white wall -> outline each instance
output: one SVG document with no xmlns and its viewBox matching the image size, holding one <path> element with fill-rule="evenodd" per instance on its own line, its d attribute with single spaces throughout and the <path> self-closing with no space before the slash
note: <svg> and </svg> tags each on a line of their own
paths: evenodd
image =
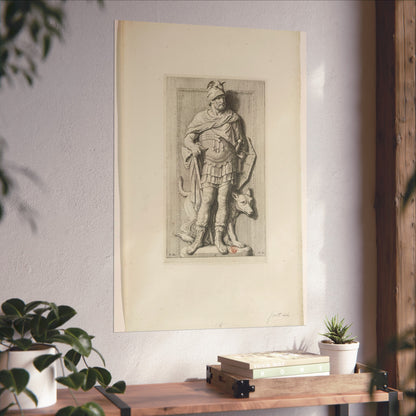
<svg viewBox="0 0 416 416">
<path fill-rule="evenodd" d="M 373 209 L 375 150 L 375 14 L 373 2 L 329 1 L 229 1 L 107 1 L 101 11 L 94 2 L 74 1 L 66 3 L 68 21 L 65 42 L 54 45 L 49 58 L 39 69 L 40 77 L 33 88 L 18 84 L 0 89 L 0 133 L 8 142 L 7 160 L 33 170 L 42 183 L 36 184 L 19 175 L 19 196 L 36 211 L 37 234 L 13 210 L 14 199 L 8 205 L 5 219 L 0 224 L 0 301 L 16 296 L 26 300 L 41 299 L 72 305 L 78 312 L 75 323 L 96 335 L 96 347 L 106 356 L 107 364 L 116 379 L 123 378 L 129 383 L 148 383 L 182 381 L 188 378 L 204 377 L 205 365 L 214 363 L 218 352 L 281 349 L 303 346 L 317 353 L 318 333 L 324 330 L 322 321 L 327 316 L 337 312 L 353 323 L 353 330 L 361 340 L 360 360 L 366 361 L 375 357 L 376 280 L 375 218 Z M 306 269 L 307 291 L 307 324 L 303 327 L 184 331 L 145 333 L 113 333 L 113 47 L 114 19 L 305 31 L 307 35 L 307 258 Z M 323 410 L 312 408 L 302 410 L 260 411 L 255 413 L 286 415 L 306 415 L 325 414 Z"/>
</svg>

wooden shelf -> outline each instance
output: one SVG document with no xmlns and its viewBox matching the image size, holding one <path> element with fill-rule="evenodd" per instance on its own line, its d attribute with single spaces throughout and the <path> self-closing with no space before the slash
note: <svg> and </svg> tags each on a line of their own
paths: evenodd
<svg viewBox="0 0 416 416">
<path fill-rule="evenodd" d="M 94 389 L 87 392 L 73 392 L 74 395 L 79 405 L 81 405 L 92 401 L 100 405 L 103 409 L 106 415 L 107 416 L 120 416 L 120 409 L 98 391 Z M 60 409 L 67 406 L 76 406 L 69 390 L 70 389 L 63 388 L 65 389 L 58 389 L 58 393 L 57 395 L 58 399 L 55 405 L 38 409 L 28 410 L 24 411 L 25 416 L 34 415 L 53 416 Z M 18 411 L 14 411 L 9 414 L 21 415 Z"/>
<path fill-rule="evenodd" d="M 128 386 L 124 394 L 115 396 L 119 402 L 119 407 L 113 404 L 96 389 L 85 393 L 75 392 L 76 397 L 80 404 L 93 401 L 101 405 L 107 416 L 151 416 L 189 414 L 267 409 L 313 406 L 324 406 L 333 405 L 343 409 L 342 414 L 347 416 L 349 404 L 359 403 L 382 402 L 386 403 L 386 415 L 391 399 L 391 393 L 377 390 L 371 398 L 367 392 L 342 394 L 313 394 L 307 395 L 289 394 L 258 398 L 237 399 L 217 389 L 203 380 L 197 380 L 179 383 L 173 383 L 138 385 Z M 62 407 L 74 404 L 68 390 L 58 390 L 58 402 L 53 406 L 47 408 L 25 411 L 26 416 L 35 415 L 52 416 Z M 397 398 L 401 401 L 403 394 L 392 389 L 392 392 L 397 392 Z"/>
<path fill-rule="evenodd" d="M 313 406 L 336 405 L 373 402 L 389 402 L 389 392 L 377 391 L 371 399 L 368 393 L 305 395 L 300 396 L 295 394 L 261 398 L 236 399 L 218 390 L 202 380 L 192 382 L 146 385 L 130 386 L 121 399 L 131 407 L 131 416 L 150 416 L 216 412 L 239 411 L 280 408 Z"/>
</svg>

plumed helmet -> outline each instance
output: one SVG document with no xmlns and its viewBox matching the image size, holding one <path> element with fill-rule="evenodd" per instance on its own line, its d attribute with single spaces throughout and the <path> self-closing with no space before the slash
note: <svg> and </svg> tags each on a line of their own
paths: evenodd
<svg viewBox="0 0 416 416">
<path fill-rule="evenodd" d="M 223 86 L 225 82 L 221 82 L 217 80 L 218 81 L 210 81 L 207 86 L 207 97 L 209 102 L 222 95 L 225 95 L 224 87 Z"/>
</svg>

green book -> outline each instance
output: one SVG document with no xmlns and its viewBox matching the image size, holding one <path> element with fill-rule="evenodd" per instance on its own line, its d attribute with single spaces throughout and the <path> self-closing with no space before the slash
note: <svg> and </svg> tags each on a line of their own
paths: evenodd
<svg viewBox="0 0 416 416">
<path fill-rule="evenodd" d="M 329 375 L 330 367 L 330 362 L 323 362 L 321 363 L 299 365 L 283 366 L 252 369 L 246 369 L 228 364 L 221 363 L 221 367 L 222 371 L 235 375 L 252 379 L 269 378 L 273 378 L 295 376 Z"/>
</svg>

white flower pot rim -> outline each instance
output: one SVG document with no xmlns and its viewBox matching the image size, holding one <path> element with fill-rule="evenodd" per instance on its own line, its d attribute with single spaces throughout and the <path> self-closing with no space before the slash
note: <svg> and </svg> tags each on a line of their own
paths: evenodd
<svg viewBox="0 0 416 416">
<path fill-rule="evenodd" d="M 324 349 L 339 350 L 354 350 L 359 348 L 359 344 L 361 344 L 357 341 L 354 341 L 350 343 L 342 344 L 336 344 L 332 342 L 323 341 L 319 341 L 319 344 L 320 348 Z"/>
<path fill-rule="evenodd" d="M 15 346 L 10 348 L 4 351 L 17 352 L 34 351 L 50 349 L 51 348 L 55 348 L 54 346 L 50 344 L 34 343 L 32 346 L 25 350 Z"/>
</svg>

